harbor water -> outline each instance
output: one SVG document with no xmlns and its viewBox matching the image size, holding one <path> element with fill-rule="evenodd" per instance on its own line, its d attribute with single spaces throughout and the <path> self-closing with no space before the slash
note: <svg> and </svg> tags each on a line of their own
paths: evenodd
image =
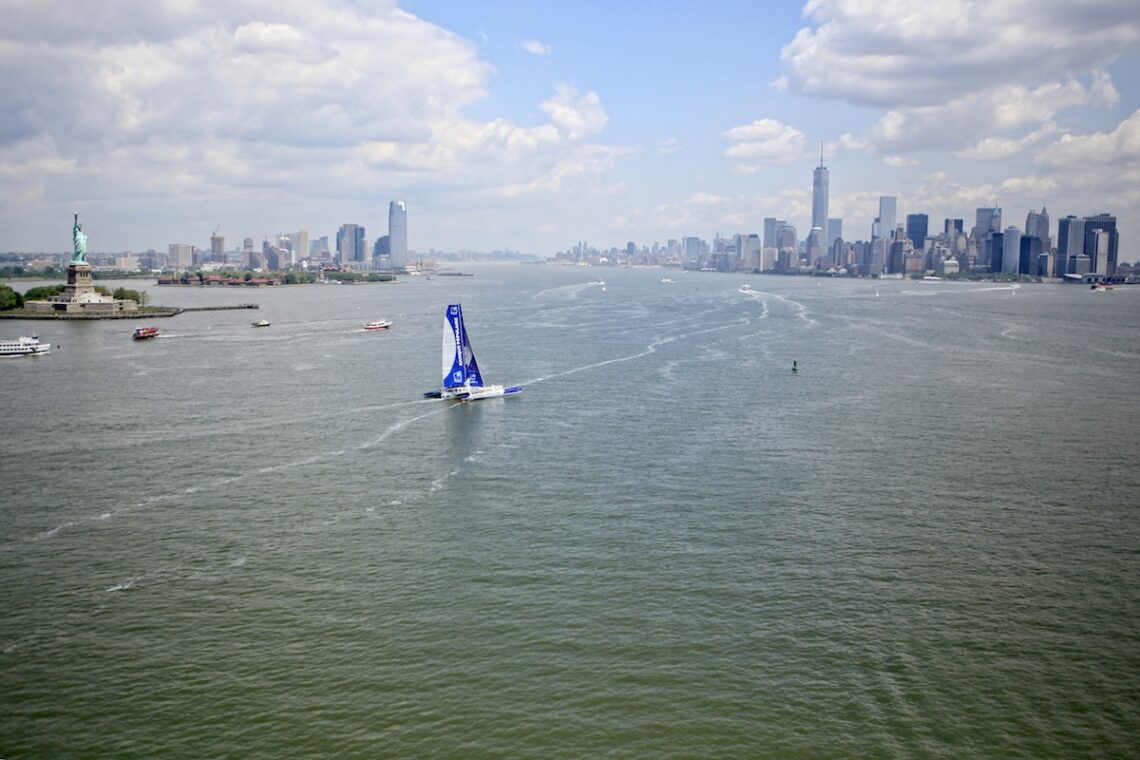
<svg viewBox="0 0 1140 760">
<path fill-rule="evenodd" d="M 477 265 L 473 277 L 404 277 L 398 284 L 246 288 L 146 287 L 154 304 L 199 306 L 258 301 L 259 311 L 200 311 L 154 321 L 159 338 L 132 342 L 133 322 L 0 322 L 6 336 L 37 331 L 51 355 L 0 361 L 0 758 L 309 757 L 1128 757 L 1140 746 L 1140 287 L 1101 292 L 1066 285 L 845 280 L 526 265 Z M 487 381 L 525 386 L 522 395 L 465 404 L 421 398 L 438 384 L 444 306 L 458 301 Z M 364 323 L 392 319 L 391 330 L 367 332 Z"/>
</svg>

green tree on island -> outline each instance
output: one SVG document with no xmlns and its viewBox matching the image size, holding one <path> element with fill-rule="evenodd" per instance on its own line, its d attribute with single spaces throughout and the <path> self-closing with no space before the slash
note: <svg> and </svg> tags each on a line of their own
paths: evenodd
<svg viewBox="0 0 1140 760">
<path fill-rule="evenodd" d="M 133 300 L 140 306 L 146 306 L 149 302 L 149 294 L 144 291 L 140 291 L 123 287 L 119 287 L 112 293 L 112 297 L 118 300 Z"/>
<path fill-rule="evenodd" d="M 8 286 L 4 285 L 0 285 L 0 311 L 13 309 L 22 308 L 23 304 L 23 296 L 19 293 Z"/>
<path fill-rule="evenodd" d="M 23 297 L 25 302 L 32 301 L 46 300 L 55 295 L 62 293 L 66 286 L 62 284 L 57 285 L 43 286 L 32 288 L 26 291 Z"/>
</svg>

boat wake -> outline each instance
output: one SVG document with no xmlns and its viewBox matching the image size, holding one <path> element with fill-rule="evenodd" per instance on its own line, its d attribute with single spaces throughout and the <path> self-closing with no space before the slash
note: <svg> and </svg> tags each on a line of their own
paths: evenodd
<svg viewBox="0 0 1140 760">
<path fill-rule="evenodd" d="M 142 578 L 142 576 L 137 576 L 125 580 L 117 584 L 106 589 L 107 593 L 111 593 L 119 591 L 127 590 L 133 587 L 136 582 Z"/>
<path fill-rule="evenodd" d="M 586 371 L 614 364 L 636 360 L 656 353 L 659 348 L 672 342 L 703 334 L 738 328 L 745 320 L 736 320 L 732 322 L 718 326 L 662 338 L 647 345 L 645 349 L 636 353 L 604 360 L 550 374 L 525 381 L 526 385 L 534 384 L 572 375 Z"/>
<path fill-rule="evenodd" d="M 791 306 L 795 309 L 795 317 L 805 322 L 808 328 L 817 326 L 818 322 L 810 316 L 811 312 L 803 303 L 794 300 L 785 296 L 764 291 L 750 290 L 746 291 L 739 291 L 751 297 L 759 297 L 761 296 L 775 299 Z"/>
</svg>

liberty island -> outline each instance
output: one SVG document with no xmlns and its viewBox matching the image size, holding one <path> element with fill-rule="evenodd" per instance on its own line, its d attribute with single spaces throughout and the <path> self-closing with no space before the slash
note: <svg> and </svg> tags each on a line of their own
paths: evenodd
<svg viewBox="0 0 1140 760">
<path fill-rule="evenodd" d="M 88 237 L 83 231 L 75 212 L 72 231 L 73 243 L 73 254 L 67 267 L 67 284 L 62 293 L 41 301 L 27 301 L 23 309 L 31 316 L 73 318 L 77 317 L 98 318 L 119 318 L 132 316 L 138 309 L 138 303 L 132 300 L 121 300 L 99 293 L 92 281 L 92 266 L 86 261 Z"/>
</svg>

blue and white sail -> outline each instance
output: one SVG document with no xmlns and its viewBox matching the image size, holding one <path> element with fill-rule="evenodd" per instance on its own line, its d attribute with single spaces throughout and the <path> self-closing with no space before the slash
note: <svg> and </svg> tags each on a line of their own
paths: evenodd
<svg viewBox="0 0 1140 760">
<path fill-rule="evenodd" d="M 456 388 L 465 386 L 482 387 L 483 383 L 466 329 L 460 304 L 448 305 L 445 315 L 442 340 L 442 388 Z"/>
<path fill-rule="evenodd" d="M 446 308 L 443 329 L 441 358 L 442 390 L 425 393 L 425 397 L 468 400 L 513 394 L 521 391 L 521 386 L 485 385 L 465 326 L 461 304 L 452 304 Z"/>
</svg>

